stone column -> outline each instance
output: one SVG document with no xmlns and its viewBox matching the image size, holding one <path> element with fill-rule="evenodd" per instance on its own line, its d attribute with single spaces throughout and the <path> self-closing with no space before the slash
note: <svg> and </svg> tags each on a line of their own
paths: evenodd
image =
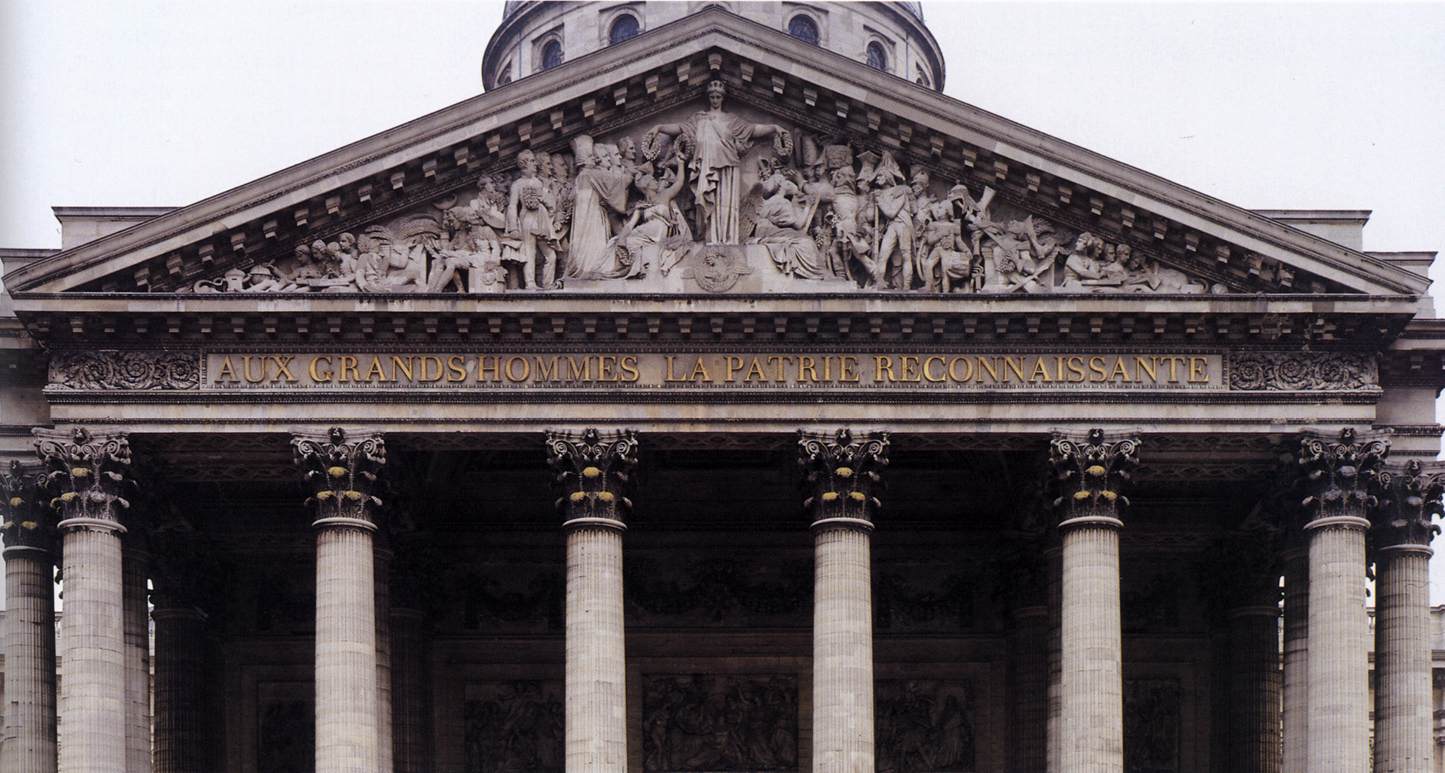
<svg viewBox="0 0 1445 773">
<path fill-rule="evenodd" d="M 431 770 L 429 704 L 426 697 L 429 674 L 427 666 L 427 645 L 424 613 L 417 609 L 394 607 L 390 611 L 392 626 L 392 707 L 395 769 L 397 773 L 426 773 Z"/>
<path fill-rule="evenodd" d="M 1212 592 L 1208 606 L 1216 625 L 1222 625 L 1226 633 L 1222 683 L 1224 712 L 1223 728 L 1225 768 L 1233 773 L 1278 773 L 1280 766 L 1280 694 L 1281 684 L 1279 638 L 1279 529 L 1261 521 L 1248 521 L 1241 529 L 1227 533 L 1216 545 L 1211 560 L 1205 561 L 1206 585 Z"/>
<path fill-rule="evenodd" d="M 150 773 L 152 768 L 151 707 L 151 677 L 150 662 L 148 580 L 150 572 L 150 554 L 148 549 L 146 528 L 134 515 L 122 540 L 123 606 L 123 628 L 125 643 L 126 700 L 126 743 L 125 752 L 127 773 Z"/>
<path fill-rule="evenodd" d="M 1282 703 L 1282 773 L 1307 773 L 1308 681 L 1308 611 L 1309 595 L 1308 550 L 1304 544 L 1297 544 L 1285 550 L 1282 556 L 1284 579 Z"/>
<path fill-rule="evenodd" d="M 1307 767 L 1308 773 L 1360 773 L 1370 764 L 1367 639 L 1368 631 L 1365 607 L 1365 553 L 1367 484 L 1389 450 L 1386 440 L 1358 440 L 1353 430 L 1345 429 L 1337 443 L 1308 435 L 1302 441 L 1299 458 L 1309 493 L 1303 502 L 1310 519 L 1305 527 L 1309 544 L 1309 610 Z"/>
<path fill-rule="evenodd" d="M 1107 439 L 1101 430 L 1094 429 L 1083 440 L 1056 435 L 1050 447 L 1050 458 L 1058 478 L 1062 549 L 1060 770 L 1066 773 L 1123 773 L 1123 707 L 1119 548 L 1120 513 L 1127 500 L 1120 492 L 1137 462 L 1138 439 L 1130 438 Z"/>
<path fill-rule="evenodd" d="M 60 694 L 60 722 L 64 735 L 60 742 L 59 770 L 65 773 L 126 773 L 126 684 L 121 535 L 126 531 L 119 518 L 129 503 L 122 495 L 132 456 L 124 434 L 92 435 L 82 427 L 72 431 L 36 430 L 36 450 L 51 470 L 50 480 L 58 494 L 55 501 L 62 517 L 58 527 L 63 536 L 62 567 L 66 603 L 60 638 L 64 674 Z"/>
<path fill-rule="evenodd" d="M 17 773 L 53 773 L 57 770 L 56 721 L 56 678 L 53 570 L 55 541 L 55 520 L 44 491 L 44 472 L 12 462 L 7 474 L 0 476 L 0 533 L 4 540 L 6 607 L 2 640 L 6 659 L 5 682 L 6 701 L 4 734 L 0 738 L 0 770 Z"/>
<path fill-rule="evenodd" d="M 342 428 L 333 428 L 324 436 L 299 433 L 292 441 L 296 461 L 313 496 L 306 501 L 312 506 L 317 537 L 316 567 L 315 736 L 316 773 L 361 773 L 379 770 L 377 658 L 373 535 L 377 527 L 380 500 L 373 495 L 378 473 L 385 462 L 384 442 L 378 433 L 361 433 L 351 439 Z"/>
<path fill-rule="evenodd" d="M 207 634 L 207 616 L 199 609 L 173 596 L 157 594 L 153 618 L 155 625 L 155 740 L 154 767 L 157 773 L 205 773 L 208 769 L 205 719 L 207 710 L 205 695 L 205 646 Z"/>
<path fill-rule="evenodd" d="M 880 508 L 881 470 L 887 465 L 888 435 L 867 435 L 857 440 L 844 428 L 831 436 L 802 434 L 798 445 L 807 496 L 803 507 L 812 520 L 814 543 L 814 590 L 812 752 L 812 769 L 817 773 L 871 773 L 875 770 L 871 573 L 871 535 L 876 514 Z"/>
<path fill-rule="evenodd" d="M 394 769 L 393 707 L 391 637 L 390 565 L 392 555 L 391 550 L 378 545 L 374 553 L 374 594 L 376 633 L 376 671 L 378 706 L 378 749 L 380 770 L 391 773 Z"/>
<path fill-rule="evenodd" d="M 637 438 L 632 431 L 605 434 L 590 428 L 579 434 L 548 432 L 546 439 L 548 458 L 560 495 L 557 503 L 563 514 L 566 545 L 565 638 L 565 768 L 568 773 L 621 773 L 627 764 L 626 689 L 622 547 L 625 514 L 630 510 L 631 471 L 637 462 Z"/>
<path fill-rule="evenodd" d="M 1429 770 L 1433 762 L 1433 706 L 1428 563 L 1431 555 L 1430 540 L 1438 530 L 1432 519 L 1441 513 L 1441 476 L 1437 470 L 1425 471 L 1419 461 L 1411 460 L 1402 468 L 1386 469 L 1377 478 L 1377 504 L 1373 512 L 1376 554 L 1375 674 L 1376 678 L 1374 766 L 1375 773 L 1412 773 Z"/>
<path fill-rule="evenodd" d="M 1062 633 L 1061 628 L 1062 588 L 1062 564 L 1061 547 L 1055 542 L 1045 552 L 1047 578 L 1048 608 L 1047 670 L 1046 769 L 1050 773 L 1056 773 L 1060 770 L 1063 739 L 1061 733 L 1061 710 Z"/>
</svg>

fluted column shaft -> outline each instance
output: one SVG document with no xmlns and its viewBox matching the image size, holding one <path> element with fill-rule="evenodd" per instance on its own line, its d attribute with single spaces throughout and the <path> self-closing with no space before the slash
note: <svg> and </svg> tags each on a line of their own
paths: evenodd
<svg viewBox="0 0 1445 773">
<path fill-rule="evenodd" d="M 379 765 L 381 770 L 390 773 L 394 768 L 392 693 L 390 571 L 391 554 L 389 550 L 377 549 L 374 556 L 374 595 L 376 631 L 376 672 L 378 705 L 377 724 Z"/>
<path fill-rule="evenodd" d="M 64 734 L 60 744 L 59 767 L 63 773 L 126 773 L 126 670 L 123 625 L 123 564 L 120 534 L 124 529 L 114 522 L 67 520 L 60 524 L 63 534 L 62 569 L 64 580 L 65 606 L 60 635 L 60 657 L 65 671 L 60 693 L 60 715 Z"/>
<path fill-rule="evenodd" d="M 1047 772 L 1054 773 L 1060 772 L 1062 742 L 1061 728 L 1062 708 L 1061 700 L 1062 646 L 1062 562 L 1061 549 L 1056 545 L 1047 552 L 1046 559 L 1049 607 L 1047 651 L 1048 665 L 1046 738 Z"/>
<path fill-rule="evenodd" d="M 1282 703 L 1282 773 L 1307 773 L 1308 684 L 1309 558 L 1307 549 L 1300 548 L 1285 552 L 1283 561 L 1284 577 Z"/>
<path fill-rule="evenodd" d="M 1278 773 L 1280 766 L 1280 695 L 1279 610 L 1271 606 L 1239 607 L 1229 612 L 1229 770 L 1239 773 Z"/>
<path fill-rule="evenodd" d="M 873 671 L 871 577 L 871 530 L 866 524 L 823 521 L 814 527 L 815 561 L 813 659 L 813 770 L 843 773 L 870 773 L 874 770 Z"/>
<path fill-rule="evenodd" d="M 1377 563 L 1375 672 L 1376 676 L 1374 770 L 1378 773 L 1421 773 L 1430 769 L 1433 756 L 1431 655 L 1428 564 L 1431 552 L 1428 546 L 1403 544 L 1380 549 Z"/>
<path fill-rule="evenodd" d="M 1309 525 L 1309 616 L 1308 691 L 1309 695 L 1307 773 L 1358 773 L 1369 768 L 1369 737 L 1367 665 L 1368 629 L 1364 603 L 1365 532 L 1367 520 L 1349 515 L 1314 520 Z"/>
<path fill-rule="evenodd" d="M 207 641 L 206 616 L 194 607 L 158 604 L 153 614 L 155 626 L 155 715 L 154 768 L 157 773 L 208 773 L 205 646 Z"/>
<path fill-rule="evenodd" d="M 1122 639 L 1119 564 L 1119 521 L 1105 518 L 1080 518 L 1061 524 L 1063 548 L 1061 624 L 1062 638 L 1061 673 L 1061 746 L 1060 769 L 1066 773 L 1118 773 L 1123 770 Z"/>
<path fill-rule="evenodd" d="M 432 766 L 430 751 L 427 651 L 424 613 L 414 609 L 392 608 L 391 613 L 392 701 L 394 756 L 396 773 L 429 773 Z"/>
<path fill-rule="evenodd" d="M 1012 740 L 1009 770 L 1015 773 L 1040 773 L 1046 770 L 1049 709 L 1049 610 L 1045 605 L 1020 608 L 1014 614 L 1014 633 L 1011 651 L 1012 667 L 1012 712 L 1009 732 Z"/>
<path fill-rule="evenodd" d="M 379 769 L 377 670 L 372 530 L 359 524 L 321 526 L 317 532 L 316 555 L 316 773 L 362 773 Z"/>
<path fill-rule="evenodd" d="M 565 752 L 567 773 L 607 773 L 623 770 L 626 764 L 625 661 L 622 543 L 621 523 L 582 522 L 569 525 L 566 536 Z"/>
<path fill-rule="evenodd" d="M 126 738 L 125 753 L 127 773 L 149 773 L 152 769 L 151 708 L 148 585 L 150 556 L 143 544 L 143 535 L 133 529 L 122 542 L 123 568 L 123 623 L 125 644 L 126 702 Z"/>
<path fill-rule="evenodd" d="M 56 721 L 56 679 L 53 562 L 49 551 L 27 547 L 9 547 L 4 551 L 6 600 L 3 640 L 6 661 L 5 678 L 6 707 L 3 753 L 0 757 L 0 770 L 18 773 L 53 773 L 57 770 Z"/>
</svg>

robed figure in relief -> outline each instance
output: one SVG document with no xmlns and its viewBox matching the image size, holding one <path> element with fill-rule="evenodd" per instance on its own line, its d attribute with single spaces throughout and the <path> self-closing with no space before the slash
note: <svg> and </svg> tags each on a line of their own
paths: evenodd
<svg viewBox="0 0 1445 773">
<path fill-rule="evenodd" d="M 776 148 L 791 151 L 791 135 L 776 124 L 755 124 L 722 110 L 727 88 L 722 81 L 711 81 L 707 88 L 709 109 L 695 114 L 687 122 L 658 125 L 643 140 L 648 149 L 654 149 L 657 135 L 677 138 L 682 151 L 689 155 L 693 194 L 697 209 L 698 236 L 707 243 L 738 244 L 741 238 L 740 218 L 741 202 L 744 192 L 740 172 L 743 157 L 752 146 L 754 140 L 772 136 Z"/>
<path fill-rule="evenodd" d="M 581 134 L 572 142 L 578 170 L 572 183 L 575 190 L 568 261 L 564 271 L 566 277 L 577 279 L 604 279 L 624 276 L 628 271 L 617 262 L 616 246 L 612 239 L 611 216 L 627 212 L 627 197 L 630 177 L 626 171 L 605 162 L 591 136 Z"/>
</svg>

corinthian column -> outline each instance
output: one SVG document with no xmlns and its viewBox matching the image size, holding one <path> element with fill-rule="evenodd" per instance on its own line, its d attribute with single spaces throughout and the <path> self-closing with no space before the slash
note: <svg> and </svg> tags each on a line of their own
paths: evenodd
<svg viewBox="0 0 1445 773">
<path fill-rule="evenodd" d="M 65 605 L 60 642 L 65 673 L 60 696 L 60 722 L 65 732 L 59 755 L 59 769 L 65 773 L 126 773 L 126 671 L 123 620 L 123 580 L 120 512 L 130 505 L 121 495 L 132 458 L 124 434 L 93 435 L 79 427 L 71 432 L 37 429 L 36 449 L 50 470 L 50 483 L 60 494 L 52 501 L 60 508 Z"/>
<path fill-rule="evenodd" d="M 549 464 L 554 469 L 566 539 L 565 682 L 565 768 L 568 773 L 621 773 L 627 764 L 626 742 L 625 657 L 622 549 L 623 518 L 630 509 L 631 470 L 637 464 L 637 438 L 633 431 L 604 434 L 589 428 L 580 434 L 548 432 L 546 442 Z"/>
<path fill-rule="evenodd" d="M 1314 436 L 1303 438 L 1299 457 L 1309 495 L 1302 501 L 1310 516 L 1305 528 L 1309 543 L 1309 610 L 1307 766 L 1308 773 L 1358 773 L 1369 768 L 1369 734 L 1367 628 L 1364 585 L 1367 485 L 1389 450 L 1385 440 L 1358 440 L 1353 430 L 1345 429 L 1336 443 Z"/>
<path fill-rule="evenodd" d="M 1050 458 L 1058 479 L 1062 549 L 1060 770 L 1066 773 L 1123 773 L 1122 634 L 1120 604 L 1119 548 L 1120 513 L 1128 500 L 1120 493 L 1137 461 L 1138 439 L 1130 438 L 1109 439 L 1097 428 L 1081 440 L 1056 435 L 1050 447 Z"/>
<path fill-rule="evenodd" d="M 4 735 L 0 737 L 0 770 L 18 773 L 53 773 L 57 770 L 55 673 L 54 572 L 55 521 L 43 490 L 43 472 L 12 462 L 7 474 L 0 476 L 0 532 L 4 539 L 6 610 L 2 640 L 6 659 L 5 682 L 6 698 Z"/>
<path fill-rule="evenodd" d="M 359 773 L 379 770 L 378 722 L 379 718 L 373 535 L 377 527 L 380 500 L 374 496 L 378 472 L 385 462 L 385 448 L 380 434 L 366 433 L 351 439 L 342 428 L 333 428 L 324 436 L 298 434 L 292 441 L 296 461 L 312 494 L 307 501 L 313 508 L 316 546 L 315 755 L 317 773 Z"/>
<path fill-rule="evenodd" d="M 800 434 L 799 451 L 808 496 L 803 505 L 811 519 L 814 540 L 813 727 L 812 769 L 817 773 L 873 773 L 875 761 L 871 576 L 871 534 L 882 488 L 881 471 L 887 464 L 888 438 L 886 434 L 868 435 L 856 441 L 847 429 L 839 429 L 833 436 Z"/>
<path fill-rule="evenodd" d="M 1432 677 L 1428 567 L 1431 539 L 1439 530 L 1432 520 L 1441 513 L 1442 479 L 1437 471 L 1426 472 L 1418 461 L 1412 460 L 1402 468 L 1382 471 L 1377 478 L 1378 496 L 1374 512 L 1376 559 L 1375 731 L 1374 770 L 1378 773 L 1412 773 L 1431 769 L 1434 746 L 1432 736 Z"/>
</svg>

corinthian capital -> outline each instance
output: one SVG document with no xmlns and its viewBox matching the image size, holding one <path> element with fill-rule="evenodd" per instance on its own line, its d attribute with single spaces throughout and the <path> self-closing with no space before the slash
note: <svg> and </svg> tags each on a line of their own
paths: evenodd
<svg viewBox="0 0 1445 773">
<path fill-rule="evenodd" d="M 46 472 L 37 465 L 24 466 L 18 461 L 11 461 L 8 470 L 0 476 L 0 533 L 3 537 L 5 550 L 31 550 L 49 553 L 54 549 L 55 529 L 54 511 L 49 505 L 49 496 L 45 488 Z"/>
<path fill-rule="evenodd" d="M 124 433 L 109 433 L 93 435 L 83 427 L 68 431 L 40 429 L 35 430 L 37 452 L 48 471 L 45 477 L 45 486 L 56 494 L 49 504 L 61 513 L 61 526 L 92 527 L 106 527 L 121 531 L 120 511 L 129 508 L 129 502 L 124 496 L 129 480 L 129 471 L 132 459 L 127 437 Z"/>
<path fill-rule="evenodd" d="M 1056 434 L 1050 443 L 1049 458 L 1054 471 L 1057 494 L 1053 504 L 1059 511 L 1064 524 L 1078 519 L 1101 518 L 1117 524 L 1121 510 L 1129 504 L 1123 491 L 1131 481 L 1132 470 L 1138 465 L 1139 440 L 1133 436 L 1109 438 L 1101 429 L 1091 429 L 1083 439 Z"/>
<path fill-rule="evenodd" d="M 864 527 L 872 524 L 875 515 L 881 506 L 880 496 L 883 486 L 881 472 L 888 464 L 889 437 L 886 433 L 869 434 L 855 440 L 849 429 L 839 429 L 832 435 L 799 432 L 799 462 L 804 472 L 804 483 L 807 493 L 803 506 L 816 524 L 827 521 L 852 522 Z"/>
<path fill-rule="evenodd" d="M 1401 467 L 1392 466 L 1379 470 L 1374 480 L 1375 501 L 1371 513 L 1376 545 L 1381 548 L 1411 546 L 1428 547 L 1434 535 L 1441 531 L 1433 520 L 1442 513 L 1442 493 L 1445 489 L 1445 478 L 1439 468 L 1427 469 L 1417 460 L 1411 460 Z"/>
<path fill-rule="evenodd" d="M 383 437 L 377 432 L 360 432 L 357 437 L 349 437 L 343 428 L 335 427 L 323 434 L 297 433 L 292 438 L 294 459 L 311 494 L 305 502 L 315 510 L 314 526 L 345 525 L 375 528 L 381 501 L 375 494 L 378 488 L 379 472 L 386 462 L 386 452 Z"/>
<path fill-rule="evenodd" d="M 1359 438 L 1353 429 L 1347 428 L 1341 431 L 1338 441 L 1330 441 L 1318 435 L 1307 435 L 1302 438 L 1298 457 L 1305 493 L 1302 503 L 1311 524 L 1327 518 L 1342 517 L 1363 518 L 1373 499 L 1371 485 L 1389 452 L 1389 441 L 1381 437 Z"/>
<path fill-rule="evenodd" d="M 549 465 L 554 472 L 554 481 L 559 494 L 557 505 L 568 523 L 604 523 L 620 527 L 632 505 L 630 498 L 633 470 L 638 462 L 638 442 L 636 433 L 630 429 L 605 434 L 593 428 L 589 428 L 580 433 L 547 432 L 546 447 Z"/>
</svg>

